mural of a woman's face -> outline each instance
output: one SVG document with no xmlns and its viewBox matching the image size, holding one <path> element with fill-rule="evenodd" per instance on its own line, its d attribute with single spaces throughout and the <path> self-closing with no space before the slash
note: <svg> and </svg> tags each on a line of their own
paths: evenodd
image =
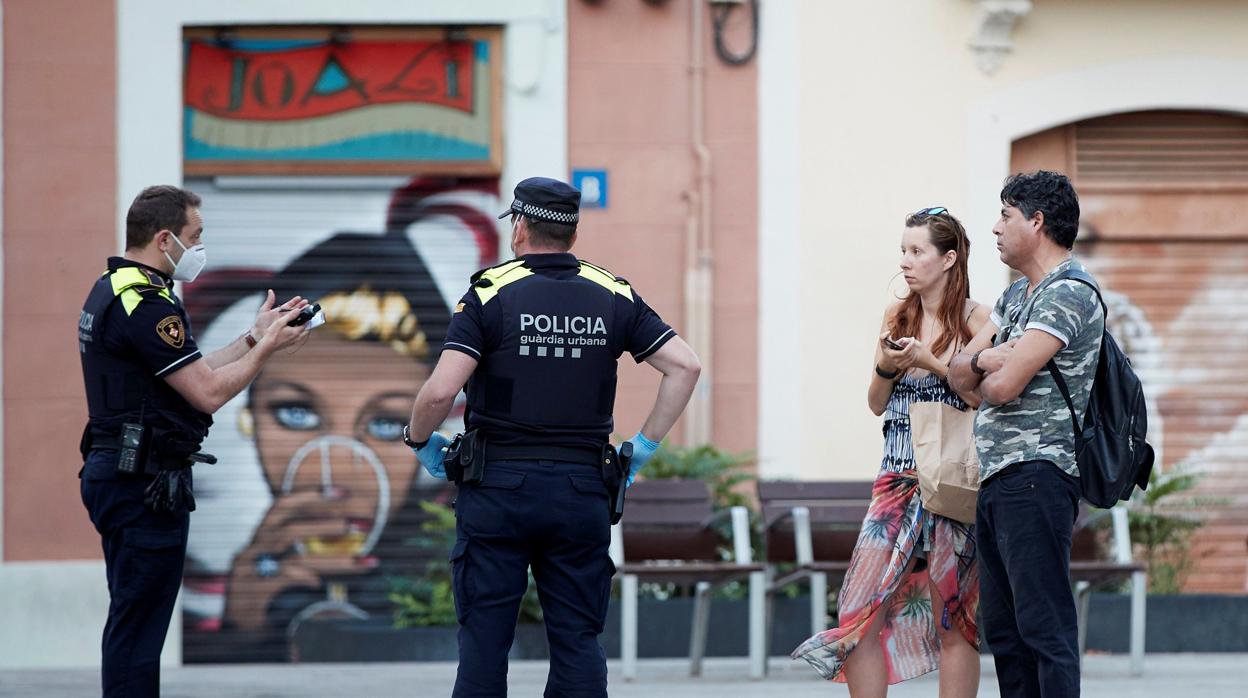
<svg viewBox="0 0 1248 698">
<path fill-rule="evenodd" d="M 350 341 L 338 333 L 322 330 L 297 352 L 269 363 L 254 384 L 250 395 L 256 441 L 265 477 L 275 495 L 320 491 L 326 502 L 319 535 L 304 542 L 308 553 L 316 554 L 336 540 L 358 544 L 370 535 L 377 512 L 398 512 L 420 466 L 400 438 L 403 425 L 407 423 L 412 402 L 431 371 L 426 363 L 395 351 L 386 341 Z M 324 552 L 359 553 L 358 548 Z M 385 474 L 380 478 L 375 471 L 379 463 Z M 333 533 L 340 523 L 341 533 Z"/>
</svg>

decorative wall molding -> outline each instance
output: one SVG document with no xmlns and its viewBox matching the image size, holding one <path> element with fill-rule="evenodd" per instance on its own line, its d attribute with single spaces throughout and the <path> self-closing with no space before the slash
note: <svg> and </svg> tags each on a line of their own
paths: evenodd
<svg viewBox="0 0 1248 698">
<path fill-rule="evenodd" d="M 969 43 L 976 64 L 983 73 L 991 75 L 999 68 L 1006 55 L 1014 50 L 1011 35 L 1017 22 L 1032 10 L 1033 4 L 1030 0 L 976 0 L 979 10 L 975 31 Z"/>
</svg>

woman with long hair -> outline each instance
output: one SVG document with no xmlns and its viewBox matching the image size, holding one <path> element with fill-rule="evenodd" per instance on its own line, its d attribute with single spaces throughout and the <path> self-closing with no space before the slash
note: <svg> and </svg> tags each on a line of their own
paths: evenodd
<svg viewBox="0 0 1248 698">
<path fill-rule="evenodd" d="M 939 669 L 941 698 L 975 696 L 980 672 L 976 618 L 979 591 L 973 526 L 925 510 L 920 501 L 908 410 L 916 402 L 941 402 L 964 410 L 977 408 L 977 396 L 957 394 L 946 381 L 949 362 L 988 320 L 990 309 L 969 299 L 968 256 L 969 242 L 962 224 L 941 206 L 908 215 L 902 237 L 900 268 L 909 292 L 885 310 L 867 400 L 873 414 L 884 416 L 885 449 L 880 470 L 874 482 L 872 500 L 839 595 L 839 626 L 815 635 L 800 646 L 792 655 L 807 660 L 825 679 L 847 682 L 854 698 L 885 696 L 889 685 Z"/>
</svg>

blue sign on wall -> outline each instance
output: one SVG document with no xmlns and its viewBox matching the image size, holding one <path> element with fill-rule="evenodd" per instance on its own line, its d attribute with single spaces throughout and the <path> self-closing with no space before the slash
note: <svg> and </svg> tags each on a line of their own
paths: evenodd
<svg viewBox="0 0 1248 698">
<path fill-rule="evenodd" d="M 588 209 L 594 208 L 601 209 L 606 209 L 608 205 L 608 178 L 606 169 L 595 170 L 583 169 L 572 170 L 571 184 L 582 192 L 581 209 Z"/>
</svg>

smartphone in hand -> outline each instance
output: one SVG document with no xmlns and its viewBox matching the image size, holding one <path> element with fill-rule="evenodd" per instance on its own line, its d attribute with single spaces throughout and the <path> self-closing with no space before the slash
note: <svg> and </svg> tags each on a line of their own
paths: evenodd
<svg viewBox="0 0 1248 698">
<path fill-rule="evenodd" d="M 885 337 L 882 341 L 887 347 L 895 351 L 901 351 L 905 348 L 890 337 Z"/>
<path fill-rule="evenodd" d="M 301 326 L 313 320 L 316 315 L 321 311 L 321 307 L 319 303 L 308 306 L 305 306 L 292 320 L 288 322 L 288 326 Z M 313 327 L 317 326 L 321 323 L 314 323 Z"/>
</svg>

